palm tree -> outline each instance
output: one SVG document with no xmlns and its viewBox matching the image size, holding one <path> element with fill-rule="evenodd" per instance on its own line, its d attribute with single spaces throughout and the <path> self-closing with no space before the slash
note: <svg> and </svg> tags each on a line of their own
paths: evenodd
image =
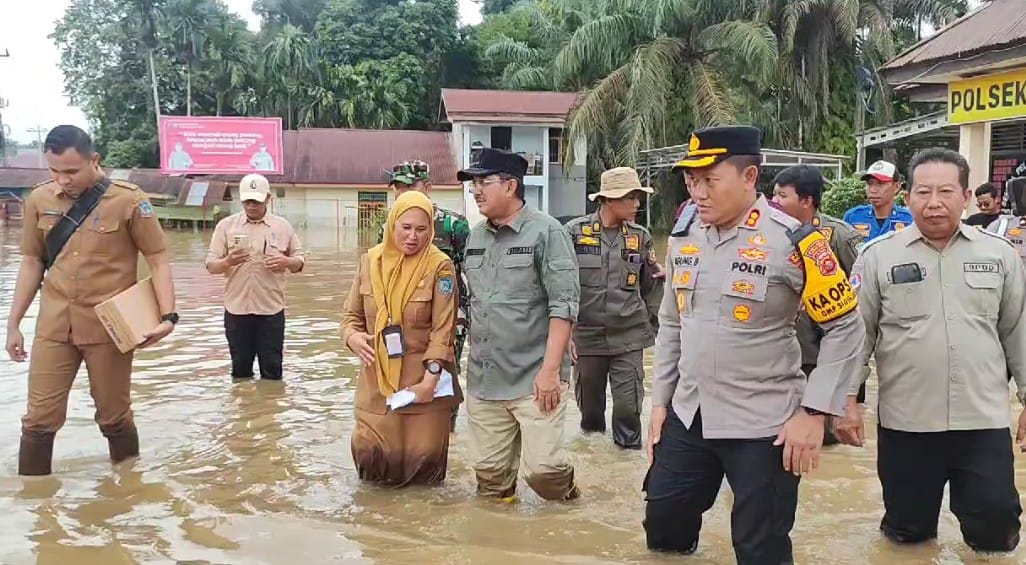
<svg viewBox="0 0 1026 565">
<path fill-rule="evenodd" d="M 233 15 L 224 15 L 209 32 L 209 40 L 207 46 L 207 57 L 213 66 L 211 78 L 215 90 L 215 115 L 220 116 L 224 110 L 225 104 L 232 102 L 233 93 L 237 93 L 246 86 L 252 74 L 254 65 L 253 37 L 246 27 L 244 22 Z"/>
<path fill-rule="evenodd" d="M 163 0 L 129 0 L 129 8 L 132 16 L 142 23 L 140 41 L 146 51 L 150 83 L 152 91 L 152 101 L 155 114 L 157 130 L 159 130 L 159 125 L 161 110 L 159 99 L 158 86 L 154 57 L 154 52 L 158 46 L 156 25 L 158 10 L 162 8 Z"/>
<path fill-rule="evenodd" d="M 268 83 L 271 103 L 280 108 L 280 100 L 284 98 L 284 114 L 286 122 L 286 129 L 291 129 L 297 121 L 294 103 L 304 90 L 304 78 L 311 76 L 314 72 L 314 48 L 309 35 L 291 24 L 286 24 L 263 49 L 264 63 L 263 79 Z"/>
<path fill-rule="evenodd" d="M 211 0 L 174 0 L 163 14 L 165 20 L 164 24 L 171 35 L 173 44 L 179 58 L 186 64 L 186 115 L 191 117 L 192 105 L 192 76 L 193 62 L 197 56 L 203 56 L 208 33 L 209 22 L 212 17 L 213 8 Z"/>
</svg>

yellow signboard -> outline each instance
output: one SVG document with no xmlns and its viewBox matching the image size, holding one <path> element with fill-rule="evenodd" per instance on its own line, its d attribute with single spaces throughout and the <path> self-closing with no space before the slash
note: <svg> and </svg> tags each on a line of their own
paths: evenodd
<svg viewBox="0 0 1026 565">
<path fill-rule="evenodd" d="M 948 92 L 948 110 L 949 124 L 959 124 L 1006 119 L 1026 116 L 1026 69 L 1011 72 L 980 77 L 949 83 Z"/>
</svg>

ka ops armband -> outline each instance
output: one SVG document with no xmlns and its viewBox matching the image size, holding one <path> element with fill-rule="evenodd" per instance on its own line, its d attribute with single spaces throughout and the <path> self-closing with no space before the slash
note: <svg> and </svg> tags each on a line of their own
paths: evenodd
<svg viewBox="0 0 1026 565">
<path fill-rule="evenodd" d="M 788 233 L 796 248 L 795 254 L 799 257 L 804 268 L 804 286 L 802 294 L 802 301 L 811 320 L 817 323 L 829 322 L 849 313 L 857 307 L 857 296 L 824 235 L 812 226 L 803 226 Z"/>
</svg>

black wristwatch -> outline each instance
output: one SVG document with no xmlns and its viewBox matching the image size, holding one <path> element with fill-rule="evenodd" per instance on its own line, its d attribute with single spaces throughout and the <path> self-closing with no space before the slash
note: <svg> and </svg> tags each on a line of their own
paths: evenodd
<svg viewBox="0 0 1026 565">
<path fill-rule="evenodd" d="M 442 365 L 436 361 L 433 360 L 426 363 L 426 370 L 430 373 L 434 375 L 440 375 L 442 371 Z"/>
<path fill-rule="evenodd" d="M 178 323 L 180 318 L 178 313 L 174 312 L 170 312 L 172 313 L 165 314 L 160 317 L 161 322 L 168 321 L 175 325 Z"/>
<path fill-rule="evenodd" d="M 808 407 L 803 406 L 802 408 L 808 415 L 815 416 L 827 416 L 828 414 L 824 412 Z"/>
</svg>

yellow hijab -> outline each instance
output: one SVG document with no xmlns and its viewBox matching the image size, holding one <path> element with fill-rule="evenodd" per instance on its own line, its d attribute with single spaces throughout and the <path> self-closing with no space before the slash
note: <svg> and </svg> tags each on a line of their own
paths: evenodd
<svg viewBox="0 0 1026 565">
<path fill-rule="evenodd" d="M 405 335 L 406 329 L 403 325 L 403 312 L 419 283 L 426 274 L 434 271 L 449 258 L 434 245 L 434 208 L 429 198 L 419 191 L 409 191 L 398 197 L 388 216 L 382 242 L 369 250 L 370 278 L 376 305 L 374 331 L 377 375 L 380 392 L 387 397 L 398 391 L 403 358 L 389 358 L 382 334 L 383 329 L 390 325 L 402 326 Z M 417 254 L 406 256 L 395 243 L 395 229 L 398 218 L 405 212 L 415 208 L 423 210 L 429 219 L 429 243 Z"/>
</svg>

